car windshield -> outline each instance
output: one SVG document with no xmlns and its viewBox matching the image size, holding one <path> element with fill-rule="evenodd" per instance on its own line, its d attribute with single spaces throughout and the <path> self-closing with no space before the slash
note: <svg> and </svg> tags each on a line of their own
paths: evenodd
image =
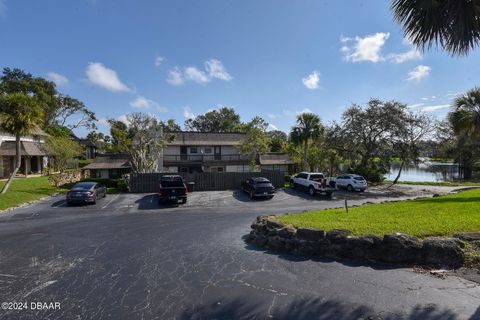
<svg viewBox="0 0 480 320">
<path fill-rule="evenodd" d="M 353 177 L 354 180 L 362 181 L 366 180 L 364 178 L 360 176 L 355 176 L 357 177 Z"/>
<path fill-rule="evenodd" d="M 314 174 L 310 176 L 310 180 L 316 181 L 320 181 L 325 177 L 321 174 Z"/>
<path fill-rule="evenodd" d="M 76 183 L 72 188 L 72 190 L 88 190 L 96 184 L 94 183 Z"/>
<path fill-rule="evenodd" d="M 253 179 L 254 184 L 270 184 L 271 182 L 269 180 L 264 178 L 259 178 L 261 179 Z"/>
</svg>

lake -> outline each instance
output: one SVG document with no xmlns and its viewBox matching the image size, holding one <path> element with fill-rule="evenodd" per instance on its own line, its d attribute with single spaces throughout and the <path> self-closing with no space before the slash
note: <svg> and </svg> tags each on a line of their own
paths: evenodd
<svg viewBox="0 0 480 320">
<path fill-rule="evenodd" d="M 458 164 L 439 162 L 426 162 L 418 165 L 419 166 L 409 165 L 404 167 L 401 175 L 399 181 L 431 182 L 438 182 L 451 181 L 458 180 Z M 400 165 L 394 165 L 391 169 L 390 173 L 385 176 L 387 180 L 394 180 L 398 173 Z"/>
</svg>

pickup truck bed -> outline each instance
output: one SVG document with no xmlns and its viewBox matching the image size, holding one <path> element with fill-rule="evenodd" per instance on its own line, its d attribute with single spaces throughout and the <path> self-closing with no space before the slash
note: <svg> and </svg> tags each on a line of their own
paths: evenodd
<svg viewBox="0 0 480 320">
<path fill-rule="evenodd" d="M 292 188 L 306 191 L 312 196 L 319 194 L 331 198 L 335 190 L 334 188 L 330 187 L 327 181 L 321 173 L 312 173 L 302 172 L 297 175 L 291 177 L 290 184 Z"/>
</svg>

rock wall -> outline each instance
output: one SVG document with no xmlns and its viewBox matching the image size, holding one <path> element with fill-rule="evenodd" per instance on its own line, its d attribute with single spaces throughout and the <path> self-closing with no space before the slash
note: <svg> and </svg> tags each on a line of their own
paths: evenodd
<svg viewBox="0 0 480 320">
<path fill-rule="evenodd" d="M 393 234 L 387 234 L 382 237 L 375 235 L 369 235 L 358 237 L 351 236 L 350 230 L 334 230 L 328 231 L 305 228 L 296 228 L 284 225 L 273 216 L 259 216 L 251 226 L 252 230 L 245 240 L 251 243 L 275 251 L 292 253 L 311 256 L 316 256 L 332 258 L 344 258 L 373 261 L 448 268 L 460 268 L 464 262 L 464 243 L 456 238 L 429 238 L 422 240 L 410 235 L 397 233 Z"/>
</svg>

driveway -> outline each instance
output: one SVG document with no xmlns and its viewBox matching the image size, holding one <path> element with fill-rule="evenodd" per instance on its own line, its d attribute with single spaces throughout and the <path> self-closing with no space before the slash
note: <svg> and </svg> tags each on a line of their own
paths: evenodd
<svg viewBox="0 0 480 320">
<path fill-rule="evenodd" d="M 110 195 L 93 206 L 66 207 L 62 198 L 58 197 L 0 215 L 0 301 L 25 302 L 60 302 L 60 308 L 55 310 L 0 310 L 0 319 L 267 319 L 480 319 L 480 288 L 476 283 L 452 276 L 442 279 L 416 273 L 409 268 L 394 268 L 382 264 L 366 265 L 350 261 L 312 260 L 294 256 L 273 254 L 246 245 L 241 237 L 249 232 L 249 226 L 257 215 L 284 212 L 292 212 L 343 205 L 345 199 L 339 194 L 335 200 L 313 199 L 304 194 L 289 190 L 279 192 L 272 201 L 252 201 L 241 192 L 193 192 L 186 206 L 159 206 L 153 195 L 137 194 Z M 348 200 L 357 204 L 368 201 L 385 201 L 385 195 L 370 195 L 356 194 Z"/>
</svg>

